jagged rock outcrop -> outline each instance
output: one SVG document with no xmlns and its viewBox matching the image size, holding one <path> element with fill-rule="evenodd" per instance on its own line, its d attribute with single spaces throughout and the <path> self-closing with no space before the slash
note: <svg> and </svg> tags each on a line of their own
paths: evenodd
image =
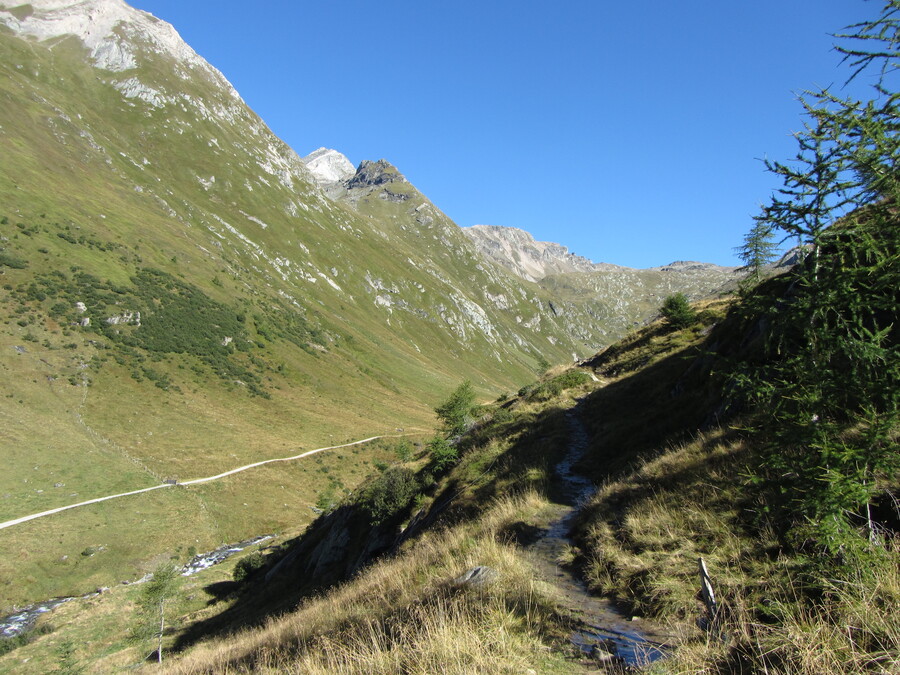
<svg viewBox="0 0 900 675">
<path fill-rule="evenodd" d="M 357 169 L 354 176 L 348 180 L 347 185 L 348 189 L 373 187 L 395 182 L 407 182 L 405 177 L 394 166 L 384 159 L 376 161 L 363 160 Z"/>
<path fill-rule="evenodd" d="M 536 282 L 551 274 L 562 274 L 576 272 L 591 272 L 603 266 L 594 263 L 586 258 L 570 253 L 567 247 L 556 243 L 536 241 L 531 234 L 518 228 L 487 225 L 477 225 L 461 229 L 464 233 L 473 242 L 480 253 L 495 263 L 502 265 L 524 279 Z"/>
</svg>

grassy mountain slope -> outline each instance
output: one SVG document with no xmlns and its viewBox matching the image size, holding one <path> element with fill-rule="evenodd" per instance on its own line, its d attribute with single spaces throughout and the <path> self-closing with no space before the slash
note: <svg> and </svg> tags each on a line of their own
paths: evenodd
<svg viewBox="0 0 900 675">
<path fill-rule="evenodd" d="M 0 367 L 4 375 L 0 411 L 5 422 L 1 449 L 10 469 L 0 481 L 0 519 L 5 520 L 98 496 L 146 487 L 167 478 L 190 479 L 312 447 L 431 424 L 433 404 L 462 378 L 470 378 L 482 394 L 518 388 L 548 365 L 584 355 L 608 340 L 613 318 L 568 302 L 564 314 L 550 292 L 482 258 L 460 229 L 387 163 L 369 163 L 341 194 L 322 191 L 297 155 L 270 132 L 225 80 L 154 19 L 111 0 L 85 3 L 98 17 L 125 16 L 91 53 L 74 34 L 39 41 L 15 32 L 53 9 L 55 3 L 1 7 L 0 52 Z M 179 497 L 161 493 L 143 532 L 112 523 L 101 507 L 92 507 L 90 531 L 71 526 L 80 516 L 72 512 L 2 533 L 13 549 L 48 533 L 55 546 L 0 565 L 48 567 L 91 547 L 110 550 L 107 581 L 133 574 L 141 542 L 147 543 L 147 559 L 163 550 L 168 531 L 179 533 L 173 547 L 205 546 L 289 526 L 322 488 L 307 469 L 281 466 L 274 479 L 289 496 L 263 504 L 272 473 L 265 468 Z M 101 577 L 102 562 L 90 560 L 83 570 L 26 573 L 24 582 L 0 591 L 0 605 L 85 589 Z M 357 469 L 338 467 L 344 487 L 350 487 Z M 202 524 L 195 533 L 184 525 L 193 518 Z M 136 497 L 136 510 L 152 498 Z"/>
<path fill-rule="evenodd" d="M 117 75 L 86 65 L 84 50 L 74 37 L 37 45 L 0 30 L 3 164 L 0 170 L 0 279 L 3 452 L 7 467 L 0 488 L 0 517 L 4 520 L 106 494 L 145 487 L 167 477 L 190 478 L 213 474 L 242 464 L 411 426 L 430 427 L 436 399 L 464 375 L 483 389 L 513 388 L 529 378 L 541 359 L 560 360 L 572 350 L 552 324 L 545 333 L 518 325 L 514 311 L 530 319 L 541 313 L 540 300 L 526 297 L 501 274 L 487 275 L 465 247 L 426 246 L 383 222 L 326 199 L 312 183 L 298 159 L 221 83 L 200 77 L 175 77 L 180 65 L 165 55 L 148 55 L 137 70 Z M 134 563 L 167 548 L 207 547 L 267 530 L 294 526 L 321 489 L 314 471 L 282 464 L 177 497 L 169 493 L 131 500 L 147 526 L 133 527 L 120 506 L 96 507 L 3 531 L 7 549 L 24 551 L 3 561 L 9 579 L 17 569 L 20 583 L 6 586 L 0 604 L 77 591 L 137 574 Z M 482 326 L 470 280 L 485 290 L 504 283 L 511 310 L 485 309 L 493 336 Z M 143 86 L 175 100 L 160 108 L 138 97 L 126 99 L 114 85 L 138 77 Z M 411 311 L 395 311 L 375 303 L 381 287 L 395 287 Z M 88 546 L 109 551 L 105 559 L 79 560 L 78 569 L 65 569 Z M 274 484 L 287 494 L 273 503 L 262 498 Z M 356 469 L 337 465 L 342 480 L 351 486 Z M 55 542 L 37 551 L 27 544 L 38 539 Z"/>
<path fill-rule="evenodd" d="M 781 523 L 757 519 L 765 496 L 748 477 L 756 470 L 757 441 L 746 431 L 749 409 L 740 409 L 738 392 L 725 384 L 735 365 L 761 359 L 762 322 L 724 301 L 698 305 L 698 323 L 675 331 L 662 320 L 640 330 L 570 372 L 557 373 L 481 410 L 481 418 L 458 443 L 459 461 L 439 470 L 433 456 L 421 452 L 382 471 L 298 537 L 254 560 L 241 584 L 199 583 L 186 592 L 181 618 L 166 643 L 183 651 L 172 665 L 174 672 L 388 672 L 442 669 L 447 672 L 596 672 L 597 666 L 566 643 L 574 621 L 552 584 L 540 578 L 527 544 L 546 521 L 556 495 L 551 471 L 570 441 L 567 414 L 577 414 L 591 441 L 580 468 L 601 486 L 576 523 L 577 546 L 560 562 L 578 567 L 595 591 L 611 595 L 631 615 L 664 622 L 675 650 L 652 672 L 760 672 L 891 672 L 897 663 L 896 641 L 900 630 L 892 610 L 900 596 L 896 547 L 889 534 L 897 519 L 883 512 L 884 536 L 864 568 L 833 569 L 780 535 Z M 0 659 L 0 666 L 21 665 L 25 657 L 47 664 L 69 633 L 96 615 L 130 616 L 129 589 L 115 589 L 104 601 L 66 610 L 50 633 Z M 719 641 L 696 626 L 706 611 L 698 598 L 697 557 L 706 559 L 722 610 Z M 451 580 L 479 563 L 499 571 L 498 580 L 482 589 L 458 590 Z M 107 643 L 106 663 L 124 664 L 138 657 L 109 630 L 95 639 L 95 650 Z M 382 558 L 364 569 L 336 564 L 364 560 L 373 553 Z M 75 652 L 85 663 L 97 658 L 86 649 Z M 764 288 L 783 289 L 783 279 Z M 886 477 L 885 489 L 899 488 Z"/>
<path fill-rule="evenodd" d="M 6 520 L 103 495 L 147 487 L 167 478 L 190 479 L 310 448 L 406 429 L 428 429 L 439 397 L 466 377 L 484 394 L 516 389 L 549 365 L 584 355 L 608 340 L 613 317 L 570 303 L 562 314 L 554 294 L 482 258 L 456 225 L 387 163 L 373 163 L 340 194 L 323 192 L 295 153 L 272 134 L 223 78 L 153 19 L 117 2 L 97 0 L 93 11 L 123 13 L 132 19 L 111 29 L 99 68 L 78 37 L 63 34 L 40 42 L 0 24 L 0 370 L 3 374 L 0 448 L 9 469 L 0 480 L 0 519 Z M 22 557 L 0 559 L 3 571 L 29 570 L 0 591 L 0 605 L 78 591 L 139 573 L 137 568 L 165 549 L 208 548 L 223 541 L 299 525 L 323 487 L 315 470 L 279 464 L 179 495 L 167 491 L 17 526 L 0 534 Z M 13 28 L 40 15 L 55 3 L 14 6 L 0 2 L 0 17 Z M 363 468 L 337 462 L 338 482 L 348 490 Z M 105 557 L 70 562 L 87 549 L 108 551 Z M 55 543 L 37 551 L 27 545 L 38 537 Z M 264 499 L 274 483 L 285 497 Z M 140 513 L 140 527 L 128 525 Z"/>
<path fill-rule="evenodd" d="M 268 672 L 280 668 L 387 672 L 412 662 L 397 658 L 408 646 L 427 643 L 432 618 L 443 611 L 447 579 L 467 565 L 497 561 L 484 548 L 513 542 L 506 554 L 527 562 L 527 533 L 539 523 L 548 493 L 547 471 L 568 435 L 560 413 L 580 400 L 576 410 L 590 431 L 591 447 L 580 467 L 601 486 L 582 511 L 576 529 L 578 544 L 567 560 L 581 569 L 592 589 L 611 596 L 630 614 L 666 621 L 675 652 L 652 666 L 651 672 L 894 672 L 900 662 L 900 627 L 893 609 L 900 598 L 896 506 L 890 508 L 890 496 L 900 489 L 896 475 L 880 475 L 880 495 L 855 534 L 868 545 L 863 557 L 825 555 L 822 541 L 791 539 L 791 523 L 768 506 L 774 495 L 758 480 L 763 439 L 751 432 L 753 411 L 738 406 L 744 395 L 727 383 L 735 368 L 764 359 L 765 318 L 719 302 L 700 306 L 697 324 L 677 331 L 659 321 L 582 364 L 598 379 L 558 393 L 551 380 L 523 390 L 520 397 L 496 406 L 460 443 L 462 460 L 436 487 L 425 486 L 421 500 L 428 515 L 412 517 L 413 536 L 395 555 L 319 599 L 303 602 L 301 609 L 237 639 L 220 637 L 185 654 L 176 672 Z M 468 636 L 467 660 L 448 660 L 448 672 L 463 672 L 475 662 L 487 672 L 512 672 L 523 667 L 553 673 L 553 665 L 539 665 L 535 652 L 497 649 L 488 662 L 476 661 L 476 650 L 504 621 L 494 614 Z M 567 625 L 551 589 L 537 585 L 538 598 L 551 604 L 538 627 L 520 620 L 513 632 L 544 642 L 551 652 L 566 659 L 567 647 L 556 637 Z M 381 583 L 377 607 L 366 605 L 361 622 L 340 616 L 323 624 L 317 618 L 329 603 L 360 593 L 371 583 Z M 418 556 L 434 542 L 439 532 L 468 537 L 470 555 L 451 567 Z M 448 642 L 457 649 L 464 641 L 449 635 L 466 621 L 522 585 L 517 574 L 480 595 L 476 606 L 449 619 Z M 711 631 L 700 628 L 711 620 L 700 598 L 697 559 L 707 561 L 720 607 Z M 791 279 L 778 279 L 758 291 L 781 298 Z M 419 572 L 397 584 L 384 581 L 410 564 Z M 504 527 L 479 532 L 477 523 L 493 522 L 502 512 Z M 266 592 L 262 574 L 246 591 L 251 595 Z M 397 529 L 414 513 L 408 505 L 397 512 Z M 442 528 L 416 535 L 417 522 Z M 322 532 L 314 527 L 305 537 L 322 539 Z M 587 665 L 568 661 L 570 673 Z M 334 630 L 339 638 L 322 642 Z"/>
</svg>

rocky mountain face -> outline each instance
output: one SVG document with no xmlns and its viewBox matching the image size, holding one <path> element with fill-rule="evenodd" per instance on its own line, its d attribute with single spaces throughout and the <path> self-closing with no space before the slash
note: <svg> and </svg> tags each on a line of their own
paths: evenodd
<svg viewBox="0 0 900 675">
<path fill-rule="evenodd" d="M 469 237 L 385 160 L 362 162 L 356 170 L 341 154 L 323 148 L 303 159 L 272 133 L 220 73 L 183 42 L 173 27 L 118 0 L 0 0 L 0 379 L 4 384 L 0 446 L 6 470 L 0 478 L 0 521 L 90 498 L 159 484 L 165 478 L 209 475 L 286 451 L 434 423 L 432 409 L 461 379 L 470 378 L 485 396 L 520 387 L 548 364 L 588 355 L 658 307 L 662 293 L 686 277 L 660 270 L 652 284 L 635 271 L 574 270 L 547 262 L 538 284 L 483 255 Z M 129 562 L 176 545 L 206 547 L 301 523 L 322 485 L 322 476 L 303 468 L 245 473 L 231 488 L 218 491 L 167 490 L 145 519 L 125 518 L 123 512 L 96 510 L 20 526 L 8 550 L 32 550 L 23 544 L 41 535 L 47 544 L 28 559 L 37 566 L 68 559 L 52 584 L 39 575 L 0 592 L 0 602 L 76 592 L 107 574 L 130 576 Z M 361 469 L 348 459 L 329 475 L 339 485 Z M 713 287 L 698 272 L 685 290 L 698 295 Z M 0 558 L 0 576 L 9 579 L 23 562 Z M 111 552 L 73 562 L 87 548 Z"/>
<path fill-rule="evenodd" d="M 523 279 L 534 282 L 552 297 L 551 309 L 563 323 L 567 332 L 585 345 L 611 341 L 623 336 L 628 330 L 654 316 L 666 296 L 682 291 L 695 300 L 717 294 L 733 287 L 743 275 L 738 268 L 720 266 L 708 263 L 679 261 L 664 266 L 645 269 L 635 269 L 604 263 L 595 263 L 583 257 L 570 253 L 566 247 L 553 243 L 535 241 L 530 234 L 517 228 L 479 225 L 462 229 L 483 257 L 507 269 Z"/>
<path fill-rule="evenodd" d="M 305 157 L 303 161 L 318 183 L 323 186 L 327 186 L 352 178 L 356 172 L 351 162 L 342 154 L 334 150 L 322 147 Z"/>
<path fill-rule="evenodd" d="M 523 279 L 534 282 L 553 274 L 563 274 L 577 272 L 591 272 L 601 267 L 586 258 L 570 253 L 566 247 L 555 243 L 535 241 L 531 234 L 518 228 L 486 225 L 476 225 L 462 229 L 464 234 L 469 237 L 483 256 L 512 271 Z"/>
</svg>

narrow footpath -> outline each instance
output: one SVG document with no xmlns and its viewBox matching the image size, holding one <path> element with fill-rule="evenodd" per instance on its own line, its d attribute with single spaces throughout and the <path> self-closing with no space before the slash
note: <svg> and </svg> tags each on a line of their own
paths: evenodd
<svg viewBox="0 0 900 675">
<path fill-rule="evenodd" d="M 588 447 L 588 435 L 578 415 L 578 406 L 567 413 L 569 428 L 569 447 L 566 456 L 554 469 L 562 503 L 558 504 L 549 524 L 529 548 L 539 572 L 543 579 L 558 589 L 560 602 L 578 621 L 578 626 L 570 637 L 571 642 L 587 657 L 591 657 L 599 665 L 643 666 L 663 656 L 665 636 L 657 629 L 644 621 L 634 621 L 624 615 L 608 600 L 591 594 L 584 582 L 568 568 L 559 564 L 558 560 L 573 544 L 570 532 L 579 506 L 595 491 L 595 487 L 589 480 L 573 472 L 573 466 L 581 459 Z"/>
</svg>

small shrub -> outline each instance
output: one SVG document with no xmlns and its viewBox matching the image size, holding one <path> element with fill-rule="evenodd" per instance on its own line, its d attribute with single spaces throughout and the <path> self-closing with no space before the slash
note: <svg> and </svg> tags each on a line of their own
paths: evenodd
<svg viewBox="0 0 900 675">
<path fill-rule="evenodd" d="M 557 396 L 567 389 L 585 384 L 590 380 L 590 376 L 585 372 L 581 370 L 570 370 L 549 380 L 531 388 L 527 392 L 528 399 L 539 401 L 545 401 Z"/>
<path fill-rule="evenodd" d="M 378 525 L 390 519 L 407 508 L 419 490 L 419 484 L 413 471 L 404 467 L 395 466 L 388 469 L 364 489 L 361 501 L 364 507 L 369 512 L 371 525 Z"/>
<path fill-rule="evenodd" d="M 406 462 L 412 460 L 413 448 L 411 444 L 408 440 L 402 440 L 395 446 L 394 451 L 399 461 Z"/>
<path fill-rule="evenodd" d="M 24 269 L 28 267 L 28 264 L 26 260 L 5 252 L 0 252 L 0 266 L 6 266 L 15 269 Z"/>
<path fill-rule="evenodd" d="M 336 486 L 334 482 L 331 482 L 327 488 L 320 493 L 317 499 L 316 506 L 317 509 L 322 512 L 327 512 L 333 509 L 336 503 Z"/>
<path fill-rule="evenodd" d="M 660 310 L 662 314 L 668 322 L 674 329 L 681 329 L 686 328 L 694 324 L 697 320 L 696 312 L 690 304 L 685 293 L 678 292 L 666 298 Z"/>
<path fill-rule="evenodd" d="M 240 560 L 236 565 L 233 572 L 233 577 L 234 581 L 239 582 L 243 581 L 259 569 L 265 566 L 266 562 L 266 557 L 261 551 L 256 551 Z"/>
<path fill-rule="evenodd" d="M 458 453 L 457 448 L 452 445 L 446 440 L 438 436 L 434 438 L 429 442 L 428 447 L 434 472 L 440 473 L 453 466 L 458 461 Z"/>
</svg>

